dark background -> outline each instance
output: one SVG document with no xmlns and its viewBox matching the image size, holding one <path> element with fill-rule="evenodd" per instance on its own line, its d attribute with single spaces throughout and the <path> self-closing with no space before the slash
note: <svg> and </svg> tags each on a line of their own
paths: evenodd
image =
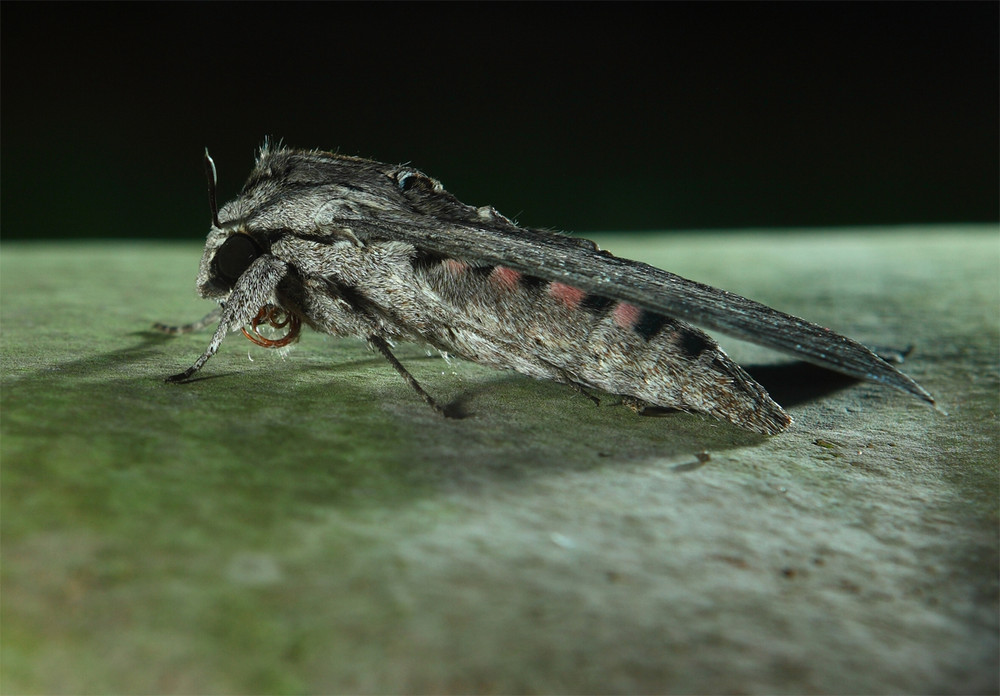
<svg viewBox="0 0 1000 696">
<path fill-rule="evenodd" d="M 237 194 L 265 134 L 299 147 L 320 148 L 418 166 L 470 205 L 492 204 L 522 224 L 583 232 L 596 230 L 853 225 L 997 221 L 1000 191 L 998 2 L 951 3 L 627 4 L 84 4 L 2 4 L 2 238 L 202 237 L 210 227 L 201 156 L 208 145 L 217 163 L 223 200 Z"/>
</svg>

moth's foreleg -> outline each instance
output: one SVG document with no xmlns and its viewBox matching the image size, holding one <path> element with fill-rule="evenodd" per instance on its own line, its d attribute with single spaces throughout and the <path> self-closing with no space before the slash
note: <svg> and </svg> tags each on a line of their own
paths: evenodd
<svg viewBox="0 0 1000 696">
<path fill-rule="evenodd" d="M 178 383 L 186 381 L 198 371 L 207 361 L 210 357 L 216 353 L 227 333 L 229 326 L 227 322 L 223 320 L 219 324 L 208 347 L 202 355 L 184 372 L 167 377 L 165 381 L 169 383 Z"/>
<path fill-rule="evenodd" d="M 259 314 L 260 308 L 270 302 L 278 284 L 288 271 L 287 264 L 273 257 L 261 256 L 253 262 L 250 266 L 238 279 L 224 306 L 220 308 L 219 323 L 209 345 L 203 354 L 185 371 L 167 378 L 167 383 L 177 383 L 186 381 L 202 368 L 209 358 L 216 353 L 227 333 L 239 330 Z"/>
<path fill-rule="evenodd" d="M 395 357 L 390 350 L 388 343 L 383 339 L 375 334 L 368 337 L 368 342 L 379 351 L 404 379 L 421 397 L 434 411 L 443 416 L 447 417 L 447 413 L 419 384 L 416 380 Z"/>
<path fill-rule="evenodd" d="M 199 320 L 194 322 L 182 325 L 170 325 L 158 322 L 154 323 L 152 328 L 157 331 L 171 335 L 175 335 L 191 333 L 198 331 L 214 323 L 220 318 L 222 311 L 222 307 L 217 307 Z"/>
</svg>

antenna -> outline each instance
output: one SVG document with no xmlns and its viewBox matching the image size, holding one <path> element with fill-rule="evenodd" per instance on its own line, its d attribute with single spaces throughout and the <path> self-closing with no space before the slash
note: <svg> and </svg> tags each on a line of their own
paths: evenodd
<svg viewBox="0 0 1000 696">
<path fill-rule="evenodd" d="M 216 192 L 217 176 L 215 165 L 206 146 L 205 153 L 205 167 L 208 184 L 208 189 L 209 199 L 212 215 L 212 223 L 216 228 L 223 229 L 219 220 L 218 213 Z"/>
</svg>

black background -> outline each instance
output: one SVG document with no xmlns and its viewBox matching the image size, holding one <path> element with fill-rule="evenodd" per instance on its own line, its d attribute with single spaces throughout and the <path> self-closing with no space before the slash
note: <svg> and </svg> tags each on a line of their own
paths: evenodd
<svg viewBox="0 0 1000 696">
<path fill-rule="evenodd" d="M 414 165 L 435 177 L 467 204 L 492 204 L 522 224 L 574 231 L 892 224 L 998 220 L 1000 188 L 998 3 L 617 4 L 83 4 L 2 4 L 2 232 L 4 238 L 202 237 L 210 227 L 201 158 L 208 145 L 217 163 L 223 200 L 238 193 L 264 135 L 297 147 L 319 148 Z"/>
</svg>

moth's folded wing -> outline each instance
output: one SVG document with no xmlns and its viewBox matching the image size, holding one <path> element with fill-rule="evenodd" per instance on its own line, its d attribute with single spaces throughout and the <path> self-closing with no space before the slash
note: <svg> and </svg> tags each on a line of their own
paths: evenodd
<svg viewBox="0 0 1000 696">
<path fill-rule="evenodd" d="M 698 283 L 643 263 L 619 258 L 598 249 L 589 241 L 550 232 L 521 228 L 501 218 L 495 222 L 477 219 L 475 224 L 455 220 L 454 227 L 443 229 L 437 225 L 425 229 L 413 224 L 413 220 L 383 221 L 364 236 L 381 237 L 392 227 L 390 237 L 411 243 L 421 250 L 459 259 L 506 266 L 530 275 L 575 286 L 589 293 L 619 300 L 793 355 L 817 365 L 855 377 L 892 386 L 933 404 L 934 398 L 916 382 L 858 342 L 818 325 L 779 311 L 739 295 Z"/>
</svg>

